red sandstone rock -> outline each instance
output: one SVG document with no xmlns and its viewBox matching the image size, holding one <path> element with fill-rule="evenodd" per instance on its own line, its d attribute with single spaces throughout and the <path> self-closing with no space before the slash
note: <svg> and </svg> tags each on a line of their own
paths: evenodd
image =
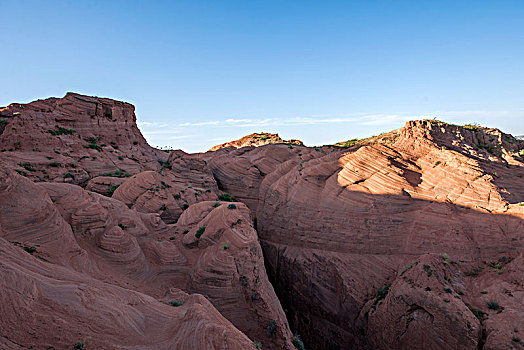
<svg viewBox="0 0 524 350">
<path fill-rule="evenodd" d="M 253 135 L 218 147 L 216 152 L 192 155 L 180 151 L 164 152 L 149 147 L 136 127 L 133 105 L 111 100 L 70 94 L 61 99 L 49 99 L 0 109 L 0 149 L 0 217 L 1 293 L 0 347 L 9 348 L 44 346 L 67 347 L 84 340 L 89 348 L 252 348 L 257 340 L 265 348 L 292 348 L 290 327 L 301 335 L 309 349 L 374 348 L 378 349 L 425 348 L 499 349 L 522 347 L 524 280 L 524 205 L 524 142 L 494 129 L 455 126 L 435 121 L 415 121 L 387 134 L 338 147 L 309 148 L 298 145 L 262 143 L 286 142 L 278 138 Z M 218 193 L 230 193 L 242 202 L 217 201 Z M 181 307 L 170 306 L 169 301 L 185 302 Z"/>
<path fill-rule="evenodd" d="M 228 142 L 212 147 L 209 151 L 215 151 L 223 148 L 227 148 L 231 147 L 235 148 L 239 148 L 251 146 L 257 147 L 270 144 L 283 144 L 298 145 L 302 146 L 304 144 L 300 141 L 295 139 L 287 140 L 283 140 L 278 134 L 264 133 L 252 133 L 254 134 L 247 135 L 237 140 Z"/>
</svg>

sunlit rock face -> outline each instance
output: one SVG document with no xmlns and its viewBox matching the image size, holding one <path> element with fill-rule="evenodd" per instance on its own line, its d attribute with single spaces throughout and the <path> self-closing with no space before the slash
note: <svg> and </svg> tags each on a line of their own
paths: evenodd
<svg viewBox="0 0 524 350">
<path fill-rule="evenodd" d="M 232 148 L 253 147 L 257 147 L 270 144 L 280 144 L 297 145 L 301 146 L 304 144 L 299 140 L 293 139 L 289 140 L 285 140 L 281 138 L 278 134 L 266 133 L 252 133 L 254 134 L 247 135 L 237 140 L 228 142 L 212 147 L 209 151 L 214 151 L 225 148 Z"/>
<path fill-rule="evenodd" d="M 89 348 L 126 349 L 291 349 L 299 345 L 293 333 L 301 334 L 307 349 L 409 349 L 424 346 L 433 349 L 501 349 L 521 346 L 519 334 L 524 333 L 523 306 L 524 175 L 523 166 L 524 142 L 494 129 L 472 126 L 462 127 L 426 120 L 408 122 L 403 128 L 373 138 L 343 142 L 346 147 L 327 146 L 312 148 L 268 134 L 254 134 L 202 154 L 159 151 L 147 145 L 135 123 L 134 106 L 123 102 L 71 93 L 60 99 L 49 99 L 0 109 L 0 191 L 0 313 L 0 348 L 70 348 L 81 341 Z"/>
<path fill-rule="evenodd" d="M 516 271 L 522 268 L 522 260 L 524 207 L 517 204 L 524 201 L 523 157 L 518 152 L 524 145 L 513 137 L 493 129 L 459 127 L 435 121 L 414 121 L 399 130 L 357 143 L 349 149 L 290 147 L 282 145 L 219 151 L 204 156 L 222 189 L 245 201 L 254 211 L 269 274 L 294 330 L 300 333 L 310 348 L 413 348 L 422 343 L 434 348 L 471 348 L 510 345 L 513 331 L 524 326 L 516 316 L 523 308 L 514 304 L 514 296 L 522 294 L 521 277 Z M 503 312 L 489 309 L 487 303 L 492 299 L 505 303 Z M 494 295 L 481 294 L 479 289 L 494 289 Z M 383 298 L 376 295 L 390 285 Z"/>
</svg>

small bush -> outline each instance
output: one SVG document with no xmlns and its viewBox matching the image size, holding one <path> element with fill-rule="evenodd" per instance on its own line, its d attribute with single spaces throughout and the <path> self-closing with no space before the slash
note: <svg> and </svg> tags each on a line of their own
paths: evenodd
<svg viewBox="0 0 524 350">
<path fill-rule="evenodd" d="M 4 119 L 0 119 L 0 125 L 7 125 L 8 123 L 8 121 Z"/>
<path fill-rule="evenodd" d="M 476 268 L 472 268 L 469 272 L 465 272 L 465 275 L 468 276 L 472 276 L 476 277 L 483 269 L 482 267 L 478 267 Z"/>
<path fill-rule="evenodd" d="M 236 202 L 238 201 L 235 197 L 230 195 L 231 194 L 225 193 L 223 194 L 219 194 L 218 196 L 218 200 L 229 202 Z"/>
<path fill-rule="evenodd" d="M 186 229 L 181 233 L 185 235 L 186 234 L 190 232 L 188 231 L 190 230 Z"/>
<path fill-rule="evenodd" d="M 488 292 L 486 291 L 482 291 L 479 293 L 484 294 L 488 294 Z"/>
<path fill-rule="evenodd" d="M 221 203 L 217 201 L 211 206 L 215 208 L 220 206 L 221 204 Z"/>
<path fill-rule="evenodd" d="M 443 290 L 447 293 L 451 294 L 453 292 L 451 288 L 449 287 L 444 287 Z"/>
<path fill-rule="evenodd" d="M 181 206 L 182 211 L 183 210 L 185 210 L 189 208 L 189 204 L 185 203 Z"/>
<path fill-rule="evenodd" d="M 257 341 L 254 341 L 253 344 L 256 348 L 257 349 L 261 349 L 262 347 L 261 343 Z"/>
<path fill-rule="evenodd" d="M 445 298 L 442 300 L 447 303 L 451 302 L 450 301 L 449 299 Z"/>
<path fill-rule="evenodd" d="M 236 209 L 237 207 L 235 204 L 231 203 L 230 203 L 227 208 L 230 209 Z"/>
<path fill-rule="evenodd" d="M 127 173 L 120 169 L 117 169 L 116 171 L 103 174 L 102 176 L 112 177 L 116 177 L 121 178 L 128 177 L 132 176 L 128 173 Z"/>
<path fill-rule="evenodd" d="M 109 188 L 106 196 L 108 197 L 112 197 L 112 196 L 116 190 L 120 185 L 118 184 L 113 186 L 112 186 Z"/>
<path fill-rule="evenodd" d="M 69 178 L 74 179 L 74 175 L 68 172 L 68 173 L 65 174 L 64 178 Z"/>
<path fill-rule="evenodd" d="M 519 343 L 520 342 L 520 338 L 516 336 L 513 336 L 512 341 L 515 342 Z"/>
<path fill-rule="evenodd" d="M 205 231 L 206 227 L 204 226 L 200 227 L 199 227 L 195 235 L 195 236 L 198 240 L 202 236 Z"/>
<path fill-rule="evenodd" d="M 377 295 L 375 300 L 373 306 L 375 306 L 382 300 L 386 297 L 389 291 L 389 289 L 391 286 L 391 284 L 387 284 L 387 285 L 377 291 Z"/>
<path fill-rule="evenodd" d="M 479 131 L 480 129 L 479 125 L 476 123 L 472 123 L 474 124 L 467 124 L 463 126 L 463 128 L 474 131 Z"/>
<path fill-rule="evenodd" d="M 492 310 L 497 310 L 501 307 L 500 306 L 497 302 L 493 301 L 489 301 L 488 303 L 487 301 L 487 307 Z"/>
<path fill-rule="evenodd" d="M 221 249 L 223 250 L 227 250 L 229 247 L 229 243 L 222 243 L 221 245 Z"/>
<path fill-rule="evenodd" d="M 77 350 L 81 350 L 84 349 L 84 342 L 79 341 L 74 344 L 73 349 Z"/>
<path fill-rule="evenodd" d="M 65 135 L 69 135 L 77 132 L 75 131 L 77 130 L 62 128 L 64 127 L 58 127 L 58 129 L 54 130 L 48 130 L 47 132 L 54 136 Z"/>
<path fill-rule="evenodd" d="M 173 301 L 169 301 L 169 304 L 174 307 L 178 307 L 183 305 L 184 303 L 185 302 Z"/>
<path fill-rule="evenodd" d="M 275 320 L 271 319 L 268 326 L 267 326 L 266 330 L 267 334 L 271 337 L 274 337 L 276 333 L 277 324 Z"/>
<path fill-rule="evenodd" d="M 305 350 L 305 347 L 303 342 L 299 334 L 295 334 L 292 342 L 296 349 L 301 350 Z"/>
<path fill-rule="evenodd" d="M 61 165 L 61 163 L 55 162 L 51 162 L 49 165 L 49 166 L 54 167 L 60 167 Z"/>
<path fill-rule="evenodd" d="M 36 171 L 36 169 L 34 169 L 30 163 L 19 163 L 17 164 L 21 166 L 26 170 L 32 172 Z"/>
<path fill-rule="evenodd" d="M 35 246 L 25 246 L 23 249 L 27 252 L 32 255 L 33 253 L 37 252 L 37 250 Z"/>
</svg>

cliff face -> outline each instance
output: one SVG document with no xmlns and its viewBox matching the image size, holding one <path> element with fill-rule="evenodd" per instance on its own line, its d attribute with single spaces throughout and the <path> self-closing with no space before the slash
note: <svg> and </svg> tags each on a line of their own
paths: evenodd
<svg viewBox="0 0 524 350">
<path fill-rule="evenodd" d="M 95 348 L 156 348 L 160 349 L 217 348 L 255 348 L 256 341 L 266 348 L 291 348 L 292 336 L 284 313 L 266 274 L 261 248 L 247 207 L 241 203 L 235 204 L 217 200 L 217 185 L 203 161 L 180 152 L 166 153 L 150 148 L 136 127 L 133 105 L 110 100 L 69 94 L 62 99 L 48 99 L 23 106 L 15 105 L 2 109 L 2 119 L 7 120 L 7 127 L 0 137 L 1 146 L 15 145 L 0 154 L 0 243 L 4 267 L 0 275 L 0 285 L 10 293 L 3 293 L 3 316 L 0 322 L 0 343 L 10 347 L 50 345 L 59 348 L 70 348 L 77 340 Z M 57 332 L 53 322 L 57 317 L 64 321 L 64 332 Z M 73 177 L 61 175 L 67 170 Z"/>
<path fill-rule="evenodd" d="M 209 151 L 215 151 L 220 149 L 232 147 L 235 148 L 239 148 L 246 147 L 250 146 L 257 147 L 270 144 L 283 144 L 298 145 L 302 146 L 303 144 L 301 141 L 293 139 L 289 140 L 283 140 L 278 134 L 266 133 L 254 133 L 243 137 L 237 140 L 228 142 L 212 147 Z"/>
<path fill-rule="evenodd" d="M 136 127 L 133 105 L 113 100 L 70 94 L 63 98 L 9 106 L 0 110 L 0 165 L 0 285 L 5 292 L 0 297 L 0 348 L 50 346 L 67 349 L 80 340 L 93 348 L 225 349 L 266 348 L 294 348 L 292 331 L 301 335 L 308 349 L 389 349 L 414 348 L 426 343 L 428 348 L 495 349 L 522 346 L 517 336 L 524 331 L 523 308 L 524 286 L 524 142 L 494 129 L 455 126 L 435 121 L 410 121 L 401 129 L 369 139 L 344 144 L 350 148 L 328 147 L 309 148 L 271 137 L 261 141 L 256 134 L 206 154 L 167 153 L 149 147 Z"/>
<path fill-rule="evenodd" d="M 69 182 L 77 184 L 83 184 L 95 175 L 114 173 L 133 174 L 145 170 L 155 170 L 161 167 L 159 162 L 167 160 L 168 154 L 150 147 L 146 142 L 136 125 L 136 118 L 133 105 L 127 103 L 104 98 L 92 97 L 69 93 L 63 98 L 51 98 L 26 104 L 12 104 L 0 110 L 0 119 L 4 128 L 0 135 L 0 149 L 2 161 L 31 179 L 37 181 Z"/>
<path fill-rule="evenodd" d="M 522 262 L 524 207 L 517 204 L 524 201 L 523 158 L 518 155 L 524 144 L 498 131 L 480 128 L 473 130 L 433 121 L 408 122 L 405 127 L 347 149 L 270 146 L 253 149 L 225 150 L 205 156 L 221 188 L 246 202 L 256 213 L 257 228 L 264 251 L 269 274 L 294 330 L 302 334 L 307 345 L 313 348 L 411 348 L 424 342 L 435 348 L 494 348 L 511 344 L 514 329 L 523 329 L 522 320 L 516 320 L 523 309 L 515 304 L 515 295 L 522 295 Z M 504 311 L 488 309 L 490 300 L 504 306 Z"/>
</svg>

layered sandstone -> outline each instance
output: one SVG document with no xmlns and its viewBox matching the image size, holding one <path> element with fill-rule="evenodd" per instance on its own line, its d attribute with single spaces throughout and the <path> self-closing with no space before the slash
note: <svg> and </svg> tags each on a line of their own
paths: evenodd
<svg viewBox="0 0 524 350">
<path fill-rule="evenodd" d="M 250 146 L 257 147 L 270 144 L 283 144 L 298 145 L 302 146 L 304 144 L 299 140 L 294 139 L 286 140 L 282 139 L 278 134 L 266 133 L 252 133 L 254 134 L 247 135 L 237 140 L 228 142 L 212 147 L 209 151 L 215 151 L 224 148 L 230 148 L 228 147 L 237 148 L 247 147 Z"/>
<path fill-rule="evenodd" d="M 85 342 L 87 348 L 232 349 L 243 348 L 292 348 L 293 332 L 301 334 L 308 349 L 385 349 L 416 348 L 498 349 L 522 347 L 524 277 L 524 142 L 498 130 L 471 125 L 463 127 L 430 120 L 408 122 L 403 128 L 372 138 L 316 148 L 305 147 L 299 142 L 282 140 L 275 134 L 253 134 L 204 154 L 159 151 L 148 146 L 135 125 L 134 107 L 127 103 L 69 93 L 62 99 L 48 99 L 24 105 L 14 104 L 0 110 L 0 212 L 1 297 L 0 348 L 41 347 L 70 348 L 77 342 Z"/>
</svg>

